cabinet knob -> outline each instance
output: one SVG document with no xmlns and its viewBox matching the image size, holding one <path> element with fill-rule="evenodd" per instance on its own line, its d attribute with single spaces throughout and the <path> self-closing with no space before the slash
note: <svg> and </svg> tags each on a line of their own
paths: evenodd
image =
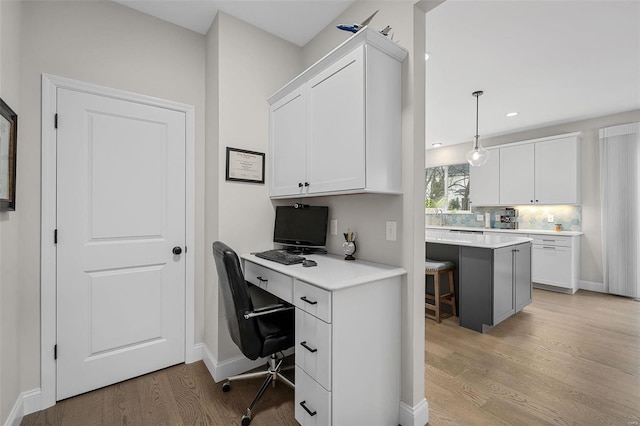
<svg viewBox="0 0 640 426">
<path fill-rule="evenodd" d="M 300 181 L 298 184 L 299 189 L 300 188 L 304 186 L 303 185 Z"/>
<path fill-rule="evenodd" d="M 309 187 L 310 184 L 307 182 L 305 182 L 304 185 L 305 187 Z"/>
</svg>

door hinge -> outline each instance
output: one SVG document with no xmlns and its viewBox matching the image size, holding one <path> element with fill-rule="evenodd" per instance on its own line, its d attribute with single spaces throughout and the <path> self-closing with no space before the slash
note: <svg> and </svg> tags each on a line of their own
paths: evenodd
<svg viewBox="0 0 640 426">
<path fill-rule="evenodd" d="M 187 246 L 185 246 L 184 252 L 186 255 L 187 251 Z"/>
<path fill-rule="evenodd" d="M 54 116 L 54 128 L 58 129 L 58 115 L 57 112 Z"/>
<path fill-rule="evenodd" d="M 58 240 L 58 231 L 56 228 L 54 231 L 54 244 L 57 244 Z"/>
<path fill-rule="evenodd" d="M 54 345 L 54 360 L 57 360 L 57 345 L 58 344 Z"/>
</svg>

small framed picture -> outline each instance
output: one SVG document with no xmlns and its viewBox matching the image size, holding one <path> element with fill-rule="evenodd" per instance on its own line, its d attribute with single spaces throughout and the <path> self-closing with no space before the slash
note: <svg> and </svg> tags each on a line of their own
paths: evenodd
<svg viewBox="0 0 640 426">
<path fill-rule="evenodd" d="M 228 147 L 226 149 L 226 181 L 235 181 L 265 184 L 265 154 L 263 153 Z"/>
<path fill-rule="evenodd" d="M 0 98 L 0 211 L 15 211 L 16 174 L 16 159 L 17 137 L 17 114 Z"/>
</svg>

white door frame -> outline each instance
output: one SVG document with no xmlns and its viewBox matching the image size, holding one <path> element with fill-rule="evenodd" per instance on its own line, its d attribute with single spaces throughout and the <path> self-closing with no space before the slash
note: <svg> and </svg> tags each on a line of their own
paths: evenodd
<svg viewBox="0 0 640 426">
<path fill-rule="evenodd" d="M 56 179 L 57 171 L 56 148 L 56 131 L 54 127 L 57 99 L 57 89 L 62 88 L 169 109 L 185 113 L 186 119 L 185 185 L 186 205 L 186 246 L 191 250 L 186 258 L 185 319 L 185 363 L 197 361 L 197 351 L 195 347 L 195 181 L 195 115 L 193 106 L 178 103 L 47 74 L 42 74 L 41 158 L 41 303 L 41 410 L 56 404 L 56 363 L 54 359 L 54 346 L 56 342 L 56 248 L 54 242 L 54 231 L 56 227 L 56 203 L 57 195 Z"/>
</svg>

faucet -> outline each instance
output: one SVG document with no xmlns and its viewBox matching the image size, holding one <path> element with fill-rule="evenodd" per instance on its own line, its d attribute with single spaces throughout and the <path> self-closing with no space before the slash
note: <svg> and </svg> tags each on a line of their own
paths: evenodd
<svg viewBox="0 0 640 426">
<path fill-rule="evenodd" d="M 439 214 L 440 218 L 440 222 L 439 226 L 444 226 L 444 217 L 443 212 L 441 208 L 438 208 L 436 212 L 436 220 Z"/>
</svg>

